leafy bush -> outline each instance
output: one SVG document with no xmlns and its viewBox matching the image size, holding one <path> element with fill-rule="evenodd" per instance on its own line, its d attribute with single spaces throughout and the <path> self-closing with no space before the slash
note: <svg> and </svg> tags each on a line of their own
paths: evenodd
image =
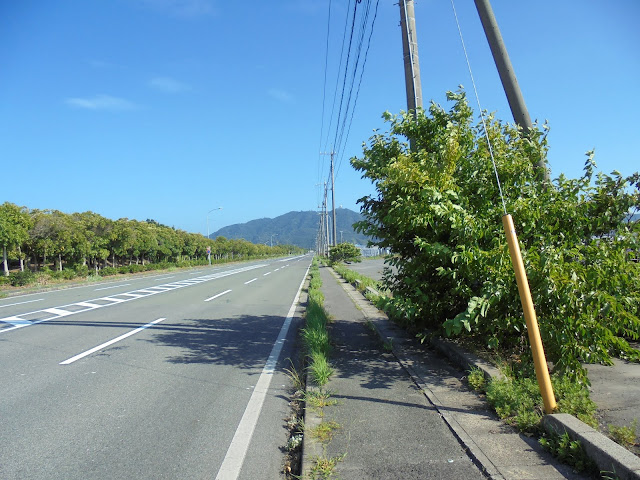
<svg viewBox="0 0 640 480">
<path fill-rule="evenodd" d="M 89 267 L 86 265 L 79 264 L 74 267 L 75 272 L 75 276 L 83 278 L 88 276 L 89 274 Z"/>
<path fill-rule="evenodd" d="M 450 336 L 469 335 L 491 348 L 528 356 L 526 328 L 501 220 L 504 213 L 482 124 L 473 125 L 473 114 L 462 91 L 447 94 L 454 106 L 448 111 L 433 103 L 427 112 L 419 111 L 416 115 L 384 116 L 391 124 L 390 133 L 373 135 L 363 157 L 350 160 L 353 166 L 374 183 L 378 194 L 359 199 L 365 220 L 356 224 L 358 231 L 379 239 L 378 244 L 397 254 L 388 261 L 398 269 L 396 275 L 386 275 L 383 281 L 394 297 L 387 302 L 387 313 L 394 319 L 414 329 L 438 329 Z M 594 152 L 589 152 L 582 178 L 568 179 L 564 175 L 545 183 L 534 165 L 547 159 L 546 125 L 525 135 L 516 127 L 488 117 L 487 128 L 507 208 L 514 218 L 547 355 L 558 370 L 583 379 L 586 374 L 580 362 L 611 363 L 611 355 L 640 362 L 640 353 L 629 346 L 627 340 L 640 338 L 640 264 L 631 260 L 640 249 L 640 222 L 629 222 L 629 213 L 640 208 L 640 174 L 624 177 L 618 172 L 595 174 Z M 416 148 L 410 150 L 404 139 L 410 140 Z"/>
<path fill-rule="evenodd" d="M 24 271 L 10 273 L 9 278 L 9 283 L 13 286 L 25 286 L 34 283 L 36 280 L 36 275 L 28 269 Z"/>
<path fill-rule="evenodd" d="M 539 432 L 543 409 L 543 403 L 537 383 L 533 376 L 521 377 L 511 372 L 510 376 L 500 379 L 491 379 L 486 388 L 486 395 L 489 403 L 500 417 L 524 432 Z M 594 428 L 598 426 L 595 417 L 596 404 L 589 397 L 588 389 L 585 384 L 572 381 L 569 377 L 553 374 L 551 379 L 557 403 L 557 413 L 570 413 Z"/>
<path fill-rule="evenodd" d="M 110 276 L 115 275 L 119 272 L 116 268 L 112 267 L 105 267 L 98 271 L 100 276 Z"/>
<path fill-rule="evenodd" d="M 360 262 L 361 260 L 361 253 L 360 249 L 353 244 L 349 243 L 341 243 L 330 248 L 330 258 L 331 262 L 347 262 L 345 261 Z"/>
</svg>

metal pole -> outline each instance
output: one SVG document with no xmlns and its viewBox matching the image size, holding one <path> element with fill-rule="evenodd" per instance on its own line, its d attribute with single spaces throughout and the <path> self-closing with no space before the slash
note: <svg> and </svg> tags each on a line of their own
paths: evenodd
<svg viewBox="0 0 640 480">
<path fill-rule="evenodd" d="M 520 88 L 500 31 L 489 0 L 475 0 L 475 4 L 497 68 L 512 114 L 517 125 L 521 126 L 526 134 L 533 128 L 533 125 Z M 537 163 L 537 167 L 542 170 L 544 180 L 549 181 L 549 173 L 546 168 L 544 161 L 541 158 Z"/>
<path fill-rule="evenodd" d="M 401 17 L 402 38 L 407 102 L 407 107 L 409 112 L 415 112 L 416 109 L 423 106 L 419 63 L 417 38 L 415 24 L 415 19 L 414 4 L 413 0 L 400 0 L 399 4 Z"/>
<path fill-rule="evenodd" d="M 540 334 L 536 315 L 531 296 L 530 289 L 523 263 L 520 249 L 511 215 L 505 215 L 502 219 L 510 254 L 516 277 L 517 284 L 525 318 L 529 339 L 531 346 L 534 365 L 537 380 L 543 401 L 545 413 L 550 414 L 556 407 L 556 402 L 550 378 Z"/>
</svg>

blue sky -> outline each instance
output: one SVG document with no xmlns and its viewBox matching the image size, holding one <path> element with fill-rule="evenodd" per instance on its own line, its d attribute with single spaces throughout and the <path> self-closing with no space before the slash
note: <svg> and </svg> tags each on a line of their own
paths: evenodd
<svg viewBox="0 0 640 480">
<path fill-rule="evenodd" d="M 107 0 L 38 2 L 23 0 L 1 3 L 0 14 L 0 149 L 2 160 L 0 199 L 35 209 L 56 209 L 69 213 L 91 210 L 109 218 L 151 219 L 192 232 L 206 233 L 207 212 L 222 205 L 223 209 L 209 214 L 210 229 L 298 210 L 315 210 L 320 196 L 317 185 L 328 177 L 328 158 L 318 153 L 328 147 L 322 138 L 327 134 L 345 20 L 350 11 L 345 0 L 332 2 L 324 121 L 322 113 L 329 0 L 220 1 L 216 0 Z M 580 0 L 524 2 L 493 0 L 492 4 L 532 118 L 550 122 L 550 160 L 553 178 L 562 172 L 572 177 L 580 175 L 586 151 L 595 147 L 598 166 L 606 172 L 616 169 L 626 175 L 640 169 L 637 141 L 640 131 L 640 3 L 636 0 Z M 373 190 L 348 164 L 349 157 L 359 154 L 375 128 L 386 129 L 380 115 L 386 110 L 395 113 L 406 108 L 398 5 L 394 0 L 380 0 L 364 75 L 344 152 L 337 160 L 336 204 L 357 210 L 356 200 Z M 471 84 L 449 0 L 421 0 L 415 5 L 424 101 L 444 102 L 445 92 L 463 84 L 471 95 Z M 511 115 L 472 0 L 457 0 L 456 6 L 483 107 L 510 122 Z"/>
</svg>

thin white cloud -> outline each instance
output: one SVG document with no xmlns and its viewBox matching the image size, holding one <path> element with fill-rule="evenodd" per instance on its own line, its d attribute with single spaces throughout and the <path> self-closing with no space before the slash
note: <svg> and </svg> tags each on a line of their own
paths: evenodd
<svg viewBox="0 0 640 480">
<path fill-rule="evenodd" d="M 121 111 L 132 110 L 138 108 L 135 104 L 125 99 L 102 94 L 87 98 L 69 98 L 65 100 L 67 104 L 73 107 L 91 110 L 114 111 Z"/>
<path fill-rule="evenodd" d="M 277 100 L 282 102 L 289 103 L 293 102 L 293 96 L 287 92 L 283 90 L 277 89 L 269 89 L 267 92 L 270 96 Z"/>
<path fill-rule="evenodd" d="M 165 93 L 178 93 L 191 90 L 191 87 L 188 85 L 171 78 L 167 77 L 155 77 L 149 81 L 149 85 L 155 89 Z"/>
<path fill-rule="evenodd" d="M 141 0 L 145 5 L 155 10 L 166 13 L 170 15 L 182 17 L 196 17 L 207 16 L 215 14 L 215 10 L 210 0 Z"/>
</svg>

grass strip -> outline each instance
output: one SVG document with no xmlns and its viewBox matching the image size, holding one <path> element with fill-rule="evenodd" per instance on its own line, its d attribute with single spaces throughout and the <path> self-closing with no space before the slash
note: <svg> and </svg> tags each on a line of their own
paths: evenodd
<svg viewBox="0 0 640 480">
<path fill-rule="evenodd" d="M 302 337 L 305 347 L 306 353 L 310 360 L 309 369 L 311 378 L 315 384 L 319 387 L 325 386 L 333 372 L 328 360 L 330 349 L 329 337 L 327 327 L 329 320 L 328 316 L 323 306 L 324 302 L 324 296 L 321 290 L 322 282 L 320 276 L 317 258 L 314 258 L 310 272 L 310 280 L 308 298 L 308 304 L 305 316 L 305 326 L 302 330 Z"/>
</svg>

